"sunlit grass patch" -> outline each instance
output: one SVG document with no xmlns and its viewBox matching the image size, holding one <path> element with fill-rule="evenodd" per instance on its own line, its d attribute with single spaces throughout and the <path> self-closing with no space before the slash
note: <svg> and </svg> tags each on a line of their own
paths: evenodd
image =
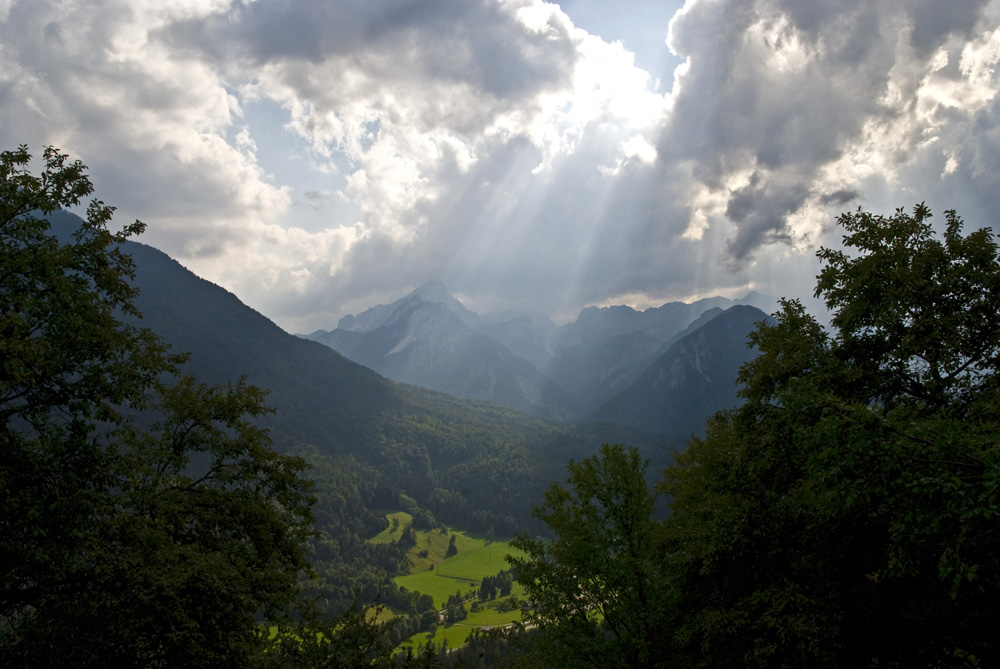
<svg viewBox="0 0 1000 669">
<path fill-rule="evenodd" d="M 473 591 L 478 592 L 482 579 L 509 568 L 504 558 L 509 554 L 521 557 L 522 553 L 503 541 L 489 541 L 469 537 L 464 532 L 453 532 L 446 535 L 435 531 L 417 533 L 417 545 L 409 552 L 414 566 L 409 575 L 399 576 L 394 579 L 398 586 L 433 596 L 436 607 L 442 608 L 449 597 L 459 592 L 463 594 Z M 452 535 L 459 553 L 450 557 L 444 558 Z M 420 553 L 425 550 L 428 554 L 421 558 Z"/>
<path fill-rule="evenodd" d="M 498 611 L 496 607 L 498 601 L 492 601 L 483 608 L 475 613 L 470 613 L 466 619 L 450 625 L 439 625 L 433 635 L 425 631 L 415 634 L 401 645 L 411 644 L 416 650 L 432 641 L 438 647 L 446 641 L 449 648 L 464 646 L 469 636 L 475 629 L 486 630 L 491 628 L 509 625 L 521 621 L 521 613 L 520 608 L 504 612 Z M 467 602 L 466 607 L 470 606 L 471 602 Z"/>
<path fill-rule="evenodd" d="M 389 526 L 374 537 L 367 540 L 371 543 L 392 543 L 399 540 L 406 526 L 412 523 L 412 515 L 402 511 L 386 513 L 386 517 L 389 522 Z"/>
</svg>

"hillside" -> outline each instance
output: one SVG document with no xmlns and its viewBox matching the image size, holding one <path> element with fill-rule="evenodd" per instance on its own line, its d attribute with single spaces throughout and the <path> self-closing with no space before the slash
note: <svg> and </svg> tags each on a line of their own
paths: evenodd
<svg viewBox="0 0 1000 669">
<path fill-rule="evenodd" d="M 490 521 L 516 530 L 544 485 L 560 470 L 563 458 L 594 449 L 596 444 L 574 444 L 570 436 L 537 419 L 497 405 L 463 401 L 440 393 L 398 385 L 320 344 L 289 335 L 227 291 L 192 274 L 160 251 L 132 242 L 127 246 L 136 263 L 135 283 L 141 291 L 136 303 L 143 314 L 143 324 L 162 336 L 176 350 L 191 353 L 184 370 L 211 384 L 229 382 L 245 375 L 250 383 L 269 389 L 268 402 L 277 412 L 263 420 L 279 448 L 290 448 L 299 443 L 311 444 L 327 455 L 348 456 L 378 468 L 380 486 L 413 496 L 421 505 L 465 524 L 474 512 L 485 513 Z M 506 476 L 479 476 L 483 472 L 502 465 Z M 475 494 L 461 495 L 463 489 L 475 490 Z"/>
<path fill-rule="evenodd" d="M 320 446 L 325 452 L 342 454 L 356 451 L 358 442 L 370 437 L 377 428 L 380 414 L 398 412 L 403 407 L 393 384 L 362 366 L 355 364 L 325 346 L 292 337 L 262 315 L 243 304 L 234 294 L 193 274 L 165 254 L 144 244 L 130 243 L 126 247 L 136 263 L 135 285 L 141 289 L 136 304 L 143 315 L 143 324 L 161 336 L 176 350 L 192 354 L 184 370 L 205 382 L 220 383 L 234 381 L 244 374 L 249 382 L 269 390 L 268 402 L 277 412 L 266 420 L 276 441 L 302 441 Z"/>
<path fill-rule="evenodd" d="M 499 404 L 460 399 L 450 395 L 390 381 L 321 344 L 290 335 L 224 289 L 198 277 L 165 254 L 141 243 L 129 242 L 125 246 L 137 265 L 134 283 L 140 291 L 136 304 L 143 315 L 141 323 L 161 336 L 174 350 L 191 354 L 182 370 L 207 383 L 228 383 L 245 376 L 249 382 L 268 390 L 267 403 L 277 411 L 261 419 L 280 451 L 306 452 L 316 464 L 335 457 L 337 469 L 354 472 L 355 482 L 331 475 L 360 509 L 390 504 L 404 493 L 442 520 L 483 532 L 489 527 L 508 534 L 533 524 L 529 509 L 540 501 L 543 488 L 561 475 L 566 461 L 594 453 L 603 441 L 628 441 L 659 461 L 671 450 L 663 439 L 609 424 L 557 426 Z M 53 228 L 59 236 L 68 236 L 80 220 L 68 212 L 52 215 Z"/>
<path fill-rule="evenodd" d="M 735 407 L 738 403 L 736 377 L 741 365 L 755 357 L 756 352 L 747 346 L 747 337 L 767 315 L 753 306 L 733 306 L 679 339 L 651 364 L 639 378 L 592 414 L 590 419 L 620 422 L 641 430 L 660 433 L 680 434 L 701 433 L 704 428 L 705 418 L 722 409 Z"/>
</svg>

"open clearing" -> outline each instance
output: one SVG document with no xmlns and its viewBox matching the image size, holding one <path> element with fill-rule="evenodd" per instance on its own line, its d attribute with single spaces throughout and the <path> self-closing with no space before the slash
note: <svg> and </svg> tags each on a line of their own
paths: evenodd
<svg viewBox="0 0 1000 669">
<path fill-rule="evenodd" d="M 446 535 L 435 531 L 418 533 L 416 547 L 409 553 L 414 566 L 411 574 L 394 578 L 397 584 L 411 591 L 415 590 L 433 596 L 436 608 L 443 608 L 448 597 L 460 592 L 464 595 L 471 590 L 478 591 L 482 579 L 509 568 L 504 558 L 509 554 L 520 557 L 524 555 L 501 540 L 490 542 L 480 539 L 472 538 L 460 532 L 453 532 Z M 445 559 L 445 555 L 452 535 L 456 537 L 457 554 Z M 420 553 L 427 549 L 427 557 L 420 557 Z"/>
<path fill-rule="evenodd" d="M 455 648 L 465 645 L 468 637 L 474 629 L 486 629 L 521 621 L 521 615 L 519 610 L 504 613 L 500 613 L 493 609 L 487 609 L 474 614 L 470 613 L 467 619 L 451 625 L 442 625 L 438 627 L 434 635 L 424 632 L 420 632 L 401 644 L 401 648 L 410 643 L 416 650 L 432 641 L 439 648 L 446 640 L 449 648 Z"/>
<path fill-rule="evenodd" d="M 371 543 L 391 543 L 396 541 L 400 538 L 405 527 L 412 522 L 412 516 L 408 513 L 400 511 L 396 512 L 387 513 L 386 517 L 390 523 L 389 527 L 367 541 Z"/>
<path fill-rule="evenodd" d="M 442 529 L 415 530 L 416 545 L 407 552 L 412 567 L 409 574 L 395 577 L 394 581 L 400 586 L 409 590 L 431 595 L 437 608 L 444 608 L 447 598 L 459 592 L 464 596 L 471 591 L 478 591 L 482 579 L 509 568 L 505 558 L 508 554 L 524 558 L 523 553 L 513 548 L 504 540 L 489 541 L 483 535 Z M 409 513 L 398 511 L 385 514 L 390 524 L 387 528 L 367 541 L 374 543 L 388 543 L 398 541 L 406 528 L 413 520 Z M 446 557 L 449 544 L 454 535 L 457 555 Z M 520 594 L 516 585 L 514 593 Z"/>
<path fill-rule="evenodd" d="M 465 598 L 476 596 L 483 578 L 510 568 L 504 557 L 510 555 L 524 557 L 523 553 L 513 548 L 504 540 L 489 541 L 481 534 L 435 529 L 415 531 L 416 545 L 407 553 L 412 566 L 410 574 L 396 577 L 394 581 L 401 587 L 432 596 L 436 609 L 443 609 L 448 598 L 459 593 Z M 469 612 L 466 619 L 450 625 L 439 625 L 434 636 L 421 631 L 401 645 L 411 644 L 416 648 L 432 640 L 436 645 L 447 641 L 449 647 L 461 647 L 474 629 L 501 626 L 522 620 L 520 610 L 500 612 L 495 608 L 498 600 L 479 603 L 481 610 L 474 613 Z M 403 512 L 386 513 L 390 526 L 368 541 L 376 543 L 387 543 L 397 541 L 412 520 L 410 514 Z M 452 535 L 458 551 L 456 555 L 445 557 Z M 523 597 L 523 589 L 516 582 L 511 593 L 519 598 Z M 466 601 L 465 606 L 468 612 L 473 601 Z"/>
</svg>

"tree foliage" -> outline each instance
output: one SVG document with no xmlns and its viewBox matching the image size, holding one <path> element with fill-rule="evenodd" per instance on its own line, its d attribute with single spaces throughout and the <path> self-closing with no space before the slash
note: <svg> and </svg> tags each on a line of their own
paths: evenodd
<svg viewBox="0 0 1000 669">
<path fill-rule="evenodd" d="M 536 610 L 526 618 L 541 630 L 532 652 L 552 665 L 649 666 L 657 661 L 678 666 L 1000 667 L 996 603 L 1000 598 L 1000 446 L 1000 260 L 996 238 L 988 228 L 965 234 L 956 212 L 946 212 L 943 234 L 936 234 L 924 204 L 910 214 L 900 209 L 887 218 L 860 210 L 842 215 L 843 248 L 818 250 L 823 266 L 815 288 L 833 315 L 829 332 L 795 300 L 784 301 L 774 320 L 760 323 L 748 342 L 760 352 L 738 375 L 742 405 L 713 417 L 704 438 L 693 439 L 655 489 L 670 500 L 670 514 L 663 522 L 652 519 L 652 501 L 635 454 L 614 446 L 570 468 L 569 487 L 553 486 L 536 512 L 556 537 L 552 542 L 518 539 L 529 558 L 515 564 Z"/>
<path fill-rule="evenodd" d="M 414 665 L 394 661 L 392 654 L 394 646 L 390 639 L 390 632 L 401 621 L 395 620 L 387 624 L 380 624 L 377 619 L 381 606 L 369 613 L 355 602 L 348 610 L 328 620 L 313 620 L 282 626 L 270 643 L 266 653 L 259 655 L 251 666 L 255 669 L 298 669 L 304 667 L 315 669 L 328 669 L 372 667 L 379 669 Z"/>
<path fill-rule="evenodd" d="M 657 649 L 662 638 L 660 579 L 654 557 L 653 533 L 654 495 L 644 477 L 647 464 L 634 449 L 605 444 L 597 455 L 569 465 L 568 488 L 555 484 L 545 493 L 545 503 L 534 512 L 556 535 L 551 542 L 520 536 L 510 544 L 528 554 L 528 558 L 508 558 L 533 607 L 528 621 L 554 642 L 549 648 L 553 665 L 563 658 L 570 663 L 584 662 L 595 667 L 630 666 L 656 667 L 663 658 Z"/>
<path fill-rule="evenodd" d="M 144 228 L 138 221 L 116 234 L 107 230 L 114 210 L 97 199 L 89 202 L 85 221 L 67 238 L 54 234 L 46 217 L 63 208 L 76 207 L 94 191 L 82 164 L 48 147 L 41 175 L 32 175 L 27 147 L 0 153 L 0 448 L 0 564 L 0 652 L 12 666 L 155 666 L 167 663 L 192 666 L 241 665 L 262 646 L 259 617 L 286 617 L 298 598 L 296 575 L 307 566 L 302 546 L 310 530 L 310 499 L 301 460 L 275 454 L 267 433 L 254 422 L 265 410 L 262 391 L 242 383 L 212 389 L 176 375 L 182 356 L 172 355 L 153 333 L 122 321 L 123 316 L 135 317 L 132 261 L 120 244 Z"/>
<path fill-rule="evenodd" d="M 1000 269 L 995 238 L 988 228 L 962 236 L 962 221 L 949 211 L 942 240 L 935 235 L 926 206 L 918 205 L 910 216 L 901 209 L 888 218 L 859 210 L 839 217 L 845 232 L 843 250 L 821 249 L 817 254 L 824 263 L 816 288 L 832 313 L 835 332 L 831 337 L 796 301 L 785 301 L 773 324 L 762 324 L 751 340 L 762 353 L 741 371 L 743 407 L 714 418 L 704 439 L 696 439 L 667 475 L 661 491 L 675 498 L 663 533 L 668 563 L 682 597 L 679 639 L 690 658 L 709 658 L 709 665 L 948 666 L 992 666 L 1000 662 L 995 632 L 1000 573 L 998 485 L 1000 478 L 998 367 L 1000 352 Z"/>
</svg>

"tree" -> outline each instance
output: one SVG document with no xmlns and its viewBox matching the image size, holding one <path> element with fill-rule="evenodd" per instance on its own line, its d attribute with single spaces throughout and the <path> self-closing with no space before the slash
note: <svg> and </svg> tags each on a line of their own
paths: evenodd
<svg viewBox="0 0 1000 669">
<path fill-rule="evenodd" d="M 256 420 L 265 410 L 262 391 L 241 382 L 225 388 L 208 388 L 187 377 L 170 384 L 183 360 L 152 333 L 130 323 L 140 317 L 132 303 L 134 266 L 121 244 L 144 228 L 138 221 L 116 234 L 107 230 L 114 208 L 93 199 L 75 230 L 53 231 L 50 219 L 62 209 L 78 206 L 93 191 L 85 166 L 50 147 L 43 152 L 44 169 L 38 177 L 29 172 L 31 157 L 24 147 L 0 153 L 0 448 L 0 564 L 0 652 L 12 664 L 30 666 L 74 665 L 127 666 L 244 664 L 263 642 L 258 616 L 282 618 L 298 600 L 296 577 L 306 566 L 302 542 L 311 532 L 310 498 L 301 459 L 278 456 Z"/>
<path fill-rule="evenodd" d="M 665 609 L 654 548 L 654 495 L 644 476 L 648 465 L 634 449 L 605 444 L 597 455 L 569 465 L 568 489 L 554 483 L 545 494 L 544 504 L 533 512 L 556 535 L 552 541 L 534 540 L 522 535 L 514 539 L 510 544 L 528 554 L 527 558 L 508 558 L 534 610 L 526 614 L 526 623 L 536 626 L 555 643 L 548 645 L 553 665 L 578 666 L 585 663 L 597 667 L 655 667 L 663 661 L 660 646 L 664 640 L 661 615 Z"/>
<path fill-rule="evenodd" d="M 832 336 L 795 301 L 785 301 L 773 324 L 762 323 L 751 339 L 761 355 L 741 370 L 743 407 L 714 417 L 704 439 L 695 439 L 667 474 L 660 491 L 675 498 L 661 537 L 676 591 L 677 638 L 686 663 L 716 666 L 997 666 L 1000 658 L 996 637 L 996 602 L 1000 600 L 1000 508 L 997 503 L 1000 475 L 998 364 L 1000 360 L 1000 265 L 996 240 L 988 228 L 963 236 L 961 219 L 949 210 L 942 240 L 934 234 L 928 208 L 919 204 L 910 215 L 899 209 L 889 218 L 858 210 L 838 218 L 845 231 L 843 250 L 822 249 L 817 253 L 824 265 L 815 288 L 834 316 Z"/>
<path fill-rule="evenodd" d="M 436 611 L 435 602 L 434 604 L 433 596 L 429 594 L 421 594 L 417 602 L 417 612 L 432 611 Z"/>
<path fill-rule="evenodd" d="M 252 666 L 261 669 L 299 669 L 303 667 L 314 669 L 349 667 L 373 667 L 378 669 L 403 666 L 413 666 L 416 661 L 400 662 L 393 655 L 394 644 L 390 640 L 394 629 L 400 628 L 401 618 L 396 618 L 385 624 L 377 622 L 383 607 L 377 607 L 372 611 L 368 611 L 355 602 L 348 610 L 330 620 L 305 620 L 289 626 L 282 626 L 265 653 L 258 656 Z"/>
</svg>

